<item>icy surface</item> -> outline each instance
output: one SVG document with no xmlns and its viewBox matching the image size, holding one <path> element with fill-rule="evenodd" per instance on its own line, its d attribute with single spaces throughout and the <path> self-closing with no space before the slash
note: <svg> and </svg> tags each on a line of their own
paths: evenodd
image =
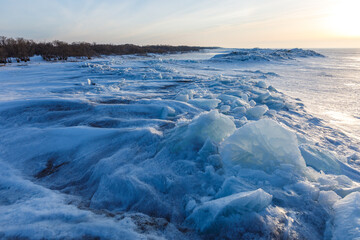
<svg viewBox="0 0 360 240">
<path fill-rule="evenodd" d="M 286 85 L 288 81 L 320 67 L 322 62 L 336 61 L 310 50 L 238 49 L 214 49 L 196 53 L 161 55 L 108 57 L 81 62 L 54 62 L 32 61 L 26 64 L 11 64 L 0 68 L 0 239 L 11 239 L 259 239 L 353 239 L 359 237 L 360 157 L 358 140 L 313 112 L 307 111 L 304 102 L 286 95 L 276 88 Z M 301 66 L 313 66 L 300 72 Z"/>
<path fill-rule="evenodd" d="M 284 128 L 274 121 L 268 119 L 264 119 L 255 122 L 249 123 L 241 127 L 232 135 L 225 140 L 221 145 L 220 151 L 224 164 L 230 168 L 234 165 L 239 164 L 243 167 L 258 169 L 260 169 L 266 172 L 274 172 L 281 164 L 289 164 L 294 166 L 298 170 L 303 170 L 306 166 L 305 162 L 300 153 L 297 140 L 295 134 Z"/>
<path fill-rule="evenodd" d="M 230 53 L 222 54 L 217 55 L 212 58 L 215 60 L 240 61 L 273 61 L 288 60 L 292 60 L 297 58 L 316 57 L 325 57 L 321 54 L 311 50 L 295 49 L 261 49 L 255 48 L 253 49 L 239 49 Z"/>
<path fill-rule="evenodd" d="M 224 224 L 232 224 L 238 218 L 244 217 L 245 214 L 251 212 L 259 212 L 268 206 L 271 202 L 272 196 L 268 194 L 261 189 L 247 192 L 242 192 L 225 197 L 214 200 L 208 201 L 204 203 L 198 207 L 194 209 L 193 213 L 188 217 L 187 221 L 193 224 L 202 232 L 210 231 L 215 232 L 220 231 Z"/>
<path fill-rule="evenodd" d="M 333 239 L 342 239 L 345 237 L 349 239 L 359 239 L 360 237 L 360 192 L 355 192 L 350 194 L 344 198 L 336 202 L 334 208 L 335 213 L 334 220 Z"/>
</svg>

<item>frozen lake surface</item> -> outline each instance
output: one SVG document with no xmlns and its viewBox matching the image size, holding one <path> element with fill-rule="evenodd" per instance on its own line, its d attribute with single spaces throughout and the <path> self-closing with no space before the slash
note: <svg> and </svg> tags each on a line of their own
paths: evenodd
<svg viewBox="0 0 360 240">
<path fill-rule="evenodd" d="M 360 237 L 360 110 L 358 106 L 360 99 L 360 49 L 282 50 L 260 49 L 213 49 L 194 53 L 163 55 L 106 57 L 80 62 L 63 62 L 49 63 L 36 59 L 27 64 L 11 64 L 0 68 L 0 238 L 60 239 L 67 238 L 138 239 L 352 239 Z"/>
<path fill-rule="evenodd" d="M 298 61 L 288 61 L 283 65 L 279 63 L 276 67 L 273 63 L 261 69 L 266 69 L 270 71 L 274 71 L 280 75 L 278 78 L 274 78 L 268 81 L 291 97 L 300 98 L 311 113 L 315 114 L 335 127 L 345 131 L 347 134 L 360 140 L 360 109 L 359 105 L 360 99 L 360 49 L 316 49 L 316 51 L 326 56 L 326 58 L 314 58 L 298 59 Z"/>
</svg>

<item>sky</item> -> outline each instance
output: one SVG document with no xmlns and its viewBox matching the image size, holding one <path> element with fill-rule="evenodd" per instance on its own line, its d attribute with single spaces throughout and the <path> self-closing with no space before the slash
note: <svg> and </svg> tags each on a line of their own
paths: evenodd
<svg viewBox="0 0 360 240">
<path fill-rule="evenodd" d="M 89 42 L 121 44 L 128 43 L 141 45 L 158 44 L 233 47 L 261 47 L 280 48 L 303 47 L 307 48 L 352 47 L 360 48 L 360 1 L 356 0 L 231 0 L 180 0 L 72 0 L 0 0 L 0 36 L 13 37 L 21 37 L 38 41 L 46 41 L 59 40 L 70 42 L 84 41 Z"/>
</svg>

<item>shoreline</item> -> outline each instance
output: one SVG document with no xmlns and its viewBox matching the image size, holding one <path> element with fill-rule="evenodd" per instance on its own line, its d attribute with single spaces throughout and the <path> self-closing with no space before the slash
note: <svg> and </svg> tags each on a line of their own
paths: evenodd
<svg viewBox="0 0 360 240">
<path fill-rule="evenodd" d="M 60 60 L 66 60 L 71 57 L 90 58 L 103 55 L 120 55 L 143 54 L 162 54 L 184 52 L 198 51 L 202 49 L 209 49 L 217 47 L 184 46 L 158 45 L 148 45 L 142 46 L 131 44 L 122 44 L 118 45 L 112 44 L 102 44 L 82 42 L 74 42 L 70 44 L 69 43 L 57 40 L 50 42 L 38 42 L 21 38 L 8 38 L 4 36 L 0 36 L 0 62 L 5 64 L 14 60 L 19 63 L 22 62 L 26 62 L 30 61 L 30 58 L 36 55 L 41 56 L 45 61 Z"/>
</svg>

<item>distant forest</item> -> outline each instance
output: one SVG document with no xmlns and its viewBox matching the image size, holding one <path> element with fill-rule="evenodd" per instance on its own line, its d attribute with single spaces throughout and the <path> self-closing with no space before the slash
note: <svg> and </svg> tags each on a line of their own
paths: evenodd
<svg viewBox="0 0 360 240">
<path fill-rule="evenodd" d="M 8 38 L 0 35 L 0 63 L 8 63 L 15 59 L 18 62 L 25 62 L 30 61 L 30 57 L 36 55 L 40 55 L 43 59 L 47 61 L 66 60 L 70 57 L 83 58 L 89 58 L 104 55 L 117 55 L 136 54 L 159 53 L 169 53 L 182 52 L 197 51 L 205 47 L 177 46 L 159 45 L 139 46 L 131 44 L 118 45 L 108 44 L 101 44 L 82 42 L 74 42 L 70 44 L 62 41 L 44 42 L 35 42 L 32 40 L 28 40 L 21 38 Z"/>
</svg>

